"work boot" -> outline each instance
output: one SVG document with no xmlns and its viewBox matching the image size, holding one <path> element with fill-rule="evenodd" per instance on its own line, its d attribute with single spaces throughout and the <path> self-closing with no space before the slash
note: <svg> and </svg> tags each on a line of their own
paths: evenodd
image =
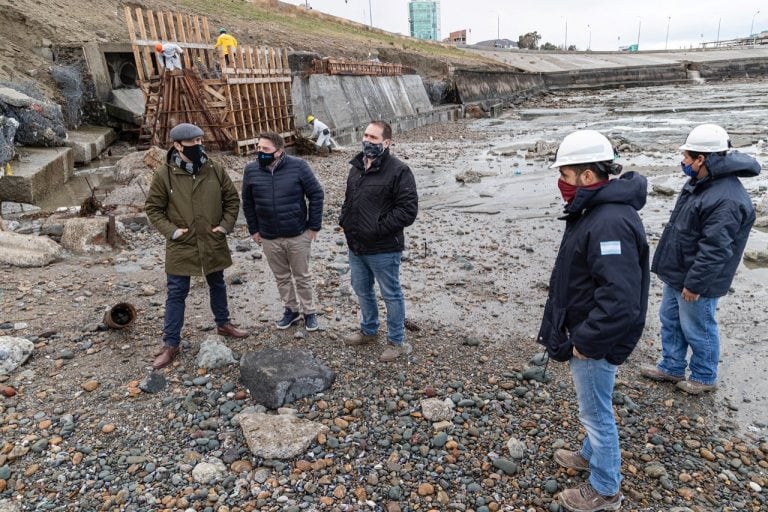
<svg viewBox="0 0 768 512">
<path fill-rule="evenodd" d="M 566 489 L 560 493 L 559 498 L 564 508 L 569 511 L 574 512 L 587 512 L 610 511 L 615 511 L 620 509 L 623 497 L 620 492 L 613 496 L 601 496 L 589 483 L 585 483 L 576 488 Z"/>
<path fill-rule="evenodd" d="M 382 362 L 391 362 L 412 352 L 412 346 L 407 343 L 403 343 L 399 345 L 396 345 L 390 342 L 387 346 L 384 351 L 381 355 L 379 359 Z"/>
<path fill-rule="evenodd" d="M 301 320 L 301 316 L 298 312 L 294 311 L 289 308 L 285 308 L 283 316 L 280 320 L 276 321 L 276 327 L 282 330 L 288 328 L 295 323 Z"/>
<path fill-rule="evenodd" d="M 180 347 L 176 346 L 176 347 L 165 345 L 161 351 L 157 353 L 154 361 L 152 367 L 156 370 L 163 368 L 167 366 L 173 361 L 180 351 Z"/>
<path fill-rule="evenodd" d="M 715 390 L 718 386 L 715 384 L 705 384 L 698 382 L 690 380 L 684 380 L 677 383 L 676 386 L 679 389 L 689 394 L 693 395 L 697 395 Z"/>
<path fill-rule="evenodd" d="M 378 338 L 378 334 L 367 335 L 359 331 L 345 336 L 343 339 L 344 344 L 350 346 L 355 346 L 367 344 L 375 342 Z"/>
<path fill-rule="evenodd" d="M 675 376 L 664 372 L 658 369 L 658 367 L 650 365 L 642 365 L 640 371 L 641 376 L 652 380 L 659 381 L 663 381 L 676 383 L 685 380 L 685 376 Z"/>
<path fill-rule="evenodd" d="M 250 332 L 238 330 L 231 322 L 229 322 L 217 327 L 217 334 L 223 336 L 235 338 L 245 338 L 249 336 Z"/>
<path fill-rule="evenodd" d="M 562 449 L 557 449 L 554 454 L 554 460 L 561 466 L 568 469 L 573 469 L 581 471 L 589 471 L 589 461 L 585 460 L 578 452 Z"/>
</svg>

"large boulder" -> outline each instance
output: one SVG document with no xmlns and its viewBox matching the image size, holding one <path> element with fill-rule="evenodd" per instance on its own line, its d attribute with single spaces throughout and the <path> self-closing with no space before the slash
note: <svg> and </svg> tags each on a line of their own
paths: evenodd
<svg viewBox="0 0 768 512">
<path fill-rule="evenodd" d="M 64 248 L 78 254 L 87 254 L 98 253 L 111 250 L 111 248 L 108 244 L 108 227 L 109 221 L 107 217 L 101 216 L 96 217 L 82 217 L 66 219 L 61 238 L 61 243 Z M 125 227 L 119 222 L 115 222 L 115 228 L 118 235 Z"/>
<path fill-rule="evenodd" d="M 62 248 L 54 241 L 46 237 L 19 234 L 0 229 L 0 263 L 8 264 L 20 267 L 41 267 L 49 264 L 53 262 L 61 256 Z"/>
<path fill-rule="evenodd" d="M 34 344 L 28 340 L 24 338 L 5 336 L 0 336 L 0 375 L 7 375 L 26 362 L 34 350 Z"/>
<path fill-rule="evenodd" d="M 274 348 L 270 348 L 259 351 L 247 353 L 241 360 L 240 370 L 242 382 L 249 390 L 254 401 L 272 409 L 276 409 L 297 399 L 315 394 L 329 388 L 334 380 L 335 374 L 308 352 L 297 350 L 286 350 Z"/>
<path fill-rule="evenodd" d="M 254 455 L 267 459 L 288 459 L 293 458 L 305 452 L 312 442 L 322 433 L 328 432 L 329 428 L 322 424 L 299 418 L 291 414 L 277 415 L 245 411 L 235 416 L 235 423 L 239 424 L 243 432 L 244 437 L 249 448 Z"/>
<path fill-rule="evenodd" d="M 27 146 L 49 147 L 62 146 L 67 135 L 61 107 L 54 103 L 35 98 L 8 86 L 0 86 L 0 114 L 13 118 L 20 123 L 15 135 L 15 142 L 20 145 Z"/>
</svg>

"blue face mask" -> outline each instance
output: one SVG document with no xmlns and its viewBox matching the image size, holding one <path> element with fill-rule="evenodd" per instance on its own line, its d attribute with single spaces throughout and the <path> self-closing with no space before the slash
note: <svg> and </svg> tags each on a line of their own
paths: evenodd
<svg viewBox="0 0 768 512">
<path fill-rule="evenodd" d="M 682 172 L 691 178 L 696 178 L 698 174 L 698 172 L 693 169 L 691 164 L 686 165 L 682 162 L 681 161 L 681 166 Z"/>
<path fill-rule="evenodd" d="M 275 153 L 266 153 L 259 150 L 257 158 L 260 166 L 263 167 L 267 167 L 275 161 Z"/>
</svg>

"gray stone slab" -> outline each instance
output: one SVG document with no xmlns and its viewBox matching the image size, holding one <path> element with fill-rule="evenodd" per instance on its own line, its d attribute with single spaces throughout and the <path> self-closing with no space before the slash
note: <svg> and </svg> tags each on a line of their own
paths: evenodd
<svg viewBox="0 0 768 512">
<path fill-rule="evenodd" d="M 139 125 L 141 124 L 145 109 L 145 102 L 143 92 L 139 89 L 116 89 L 111 91 L 111 99 L 106 105 L 107 111 L 110 115 L 122 120 Z"/>
<path fill-rule="evenodd" d="M 336 375 L 310 353 L 298 350 L 269 349 L 247 353 L 241 359 L 240 369 L 242 382 L 249 390 L 252 398 L 255 402 L 272 409 L 276 409 L 297 399 L 320 392 L 330 387 Z"/>
<path fill-rule="evenodd" d="M 110 145 L 116 140 L 116 135 L 114 130 L 108 127 L 94 126 L 83 126 L 76 130 L 69 130 L 67 138 L 66 145 L 74 150 L 74 163 L 87 163 L 93 160 L 97 157 Z"/>
<path fill-rule="evenodd" d="M 34 148 L 27 147 L 19 149 L 20 160 L 11 163 L 13 175 L 0 177 L 0 201 L 7 201 L 30 204 L 36 204 L 62 187 L 65 182 L 71 177 L 74 167 L 74 151 L 70 148 Z"/>
<path fill-rule="evenodd" d="M 322 424 L 298 418 L 291 414 L 283 415 L 278 415 L 244 411 L 235 418 L 235 423 L 240 425 L 244 437 L 249 448 L 254 455 L 267 459 L 290 459 L 302 455 L 319 434 L 328 432 L 329 428 Z"/>
</svg>

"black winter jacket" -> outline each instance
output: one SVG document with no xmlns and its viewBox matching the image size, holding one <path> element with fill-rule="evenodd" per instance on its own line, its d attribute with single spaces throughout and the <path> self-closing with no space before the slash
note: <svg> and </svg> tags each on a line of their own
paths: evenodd
<svg viewBox="0 0 768 512">
<path fill-rule="evenodd" d="M 761 172 L 760 163 L 748 155 L 734 151 L 724 155 L 710 154 L 704 162 L 710 175 L 700 180 L 690 179 L 683 187 L 653 257 L 652 270 L 665 283 L 679 291 L 685 288 L 694 293 L 711 298 L 723 296 L 728 292 L 745 248 L 750 230 L 755 220 L 755 213 L 751 199 L 738 178 L 756 176 Z"/>
<path fill-rule="evenodd" d="M 242 201 L 244 213 L 250 234 L 259 233 L 263 239 L 285 238 L 298 236 L 308 229 L 315 231 L 321 230 L 324 196 L 323 188 L 307 163 L 302 159 L 285 155 L 277 164 L 273 171 L 259 165 L 258 161 L 250 162 L 245 168 L 242 189 Z"/>
<path fill-rule="evenodd" d="M 409 167 L 392 155 L 387 150 L 377 163 L 365 170 L 362 152 L 350 161 L 351 167 L 348 177 L 345 198 L 338 223 L 344 230 L 349 249 L 356 254 L 373 254 L 404 251 L 404 236 L 403 229 L 415 221 L 418 210 L 418 197 L 414 176 Z"/>
<path fill-rule="evenodd" d="M 649 250 L 643 225 L 637 211 L 645 205 L 648 185 L 644 176 L 629 171 L 598 189 L 590 190 L 581 188 L 565 210 L 566 227 L 551 276 L 549 293 L 538 339 L 555 361 L 566 361 L 570 359 L 574 345 L 581 354 L 593 359 L 605 359 L 612 364 L 621 365 L 632 352 L 644 329 L 650 280 L 649 267 Z"/>
</svg>

